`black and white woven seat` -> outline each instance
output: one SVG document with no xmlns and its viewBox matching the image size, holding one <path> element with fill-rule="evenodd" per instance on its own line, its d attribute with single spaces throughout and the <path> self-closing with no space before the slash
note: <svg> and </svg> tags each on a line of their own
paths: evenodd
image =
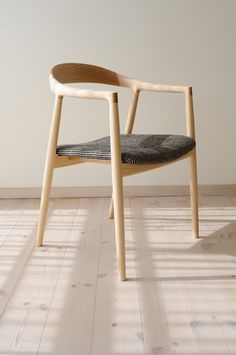
<svg viewBox="0 0 236 355">
<path fill-rule="evenodd" d="M 140 165 L 145 164 L 151 164 L 166 163 L 177 159 L 183 156 L 192 150 L 195 146 L 195 140 L 189 137 L 181 135 L 159 135 L 149 134 L 145 135 L 141 134 L 128 134 L 126 135 L 121 135 L 121 158 L 123 163 Z M 108 136 L 99 139 L 84 143 L 78 144 L 71 144 L 59 145 L 56 152 L 58 156 L 67 156 L 80 157 L 90 159 L 111 160 L 110 137 Z"/>
</svg>

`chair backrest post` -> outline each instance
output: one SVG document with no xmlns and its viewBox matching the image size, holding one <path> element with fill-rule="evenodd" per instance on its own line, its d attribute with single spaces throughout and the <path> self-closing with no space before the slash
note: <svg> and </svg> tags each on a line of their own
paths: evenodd
<svg viewBox="0 0 236 355">
<path fill-rule="evenodd" d="M 117 93 L 113 93 L 110 95 L 109 104 L 109 116 L 110 136 L 111 152 L 111 156 L 112 160 L 114 157 L 115 164 L 121 164 L 121 160 L 120 141 L 120 131 L 119 112 L 118 101 L 118 97 Z"/>
<path fill-rule="evenodd" d="M 185 101 L 186 115 L 186 119 L 187 135 L 193 139 L 195 139 L 195 133 L 194 114 L 193 99 L 192 88 L 190 87 L 188 87 L 185 93 Z"/>
<path fill-rule="evenodd" d="M 137 106 L 139 97 L 140 90 L 136 89 L 138 90 L 134 90 L 133 95 L 129 109 L 129 110 L 126 122 L 125 133 L 127 134 L 131 134 L 133 130 L 134 123 Z"/>
<path fill-rule="evenodd" d="M 53 153 L 56 154 L 56 149 L 59 131 L 61 114 L 63 98 L 63 96 L 57 96 L 56 94 L 54 106 L 52 119 L 50 133 L 49 144 L 48 149 L 50 152 L 51 153 L 47 155 L 52 157 Z"/>
</svg>

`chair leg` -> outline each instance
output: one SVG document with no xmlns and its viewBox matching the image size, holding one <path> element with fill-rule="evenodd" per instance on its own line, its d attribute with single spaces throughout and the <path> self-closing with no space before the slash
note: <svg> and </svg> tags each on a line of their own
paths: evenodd
<svg viewBox="0 0 236 355">
<path fill-rule="evenodd" d="M 123 191 L 123 187 L 122 176 L 119 175 L 121 174 L 116 173 L 116 175 L 113 181 L 114 190 L 113 194 L 114 208 L 115 228 L 116 244 L 118 261 L 119 277 L 120 281 L 124 281 L 126 278 L 125 252 L 125 239 L 124 216 L 124 210 Z"/>
<path fill-rule="evenodd" d="M 123 179 L 121 169 L 121 162 L 120 139 L 119 117 L 118 106 L 118 101 L 117 94 L 112 96 L 112 100 L 109 102 L 110 106 L 110 126 L 111 148 L 111 157 L 112 179 L 113 198 L 114 204 L 115 230 L 116 244 L 118 263 L 119 275 L 119 279 L 123 282 L 126 278 L 125 253 L 125 241 L 124 218 L 124 212 L 123 189 Z"/>
<path fill-rule="evenodd" d="M 108 217 L 109 219 L 113 219 L 114 217 L 114 206 L 113 197 L 112 195 L 110 202 L 109 210 L 108 215 Z"/>
<path fill-rule="evenodd" d="M 189 158 L 190 160 L 190 193 L 192 212 L 192 222 L 193 234 L 195 238 L 199 238 L 199 228 L 198 207 L 198 194 L 197 173 L 197 169 L 196 154 L 196 150 L 195 148 Z"/>
<path fill-rule="evenodd" d="M 37 236 L 37 240 L 36 245 L 41 246 L 43 242 L 43 238 L 47 214 L 50 192 L 53 174 L 54 165 L 54 161 L 56 153 L 56 148 L 58 136 L 60 121 L 61 112 L 63 96 L 57 96 L 55 100 L 54 108 L 51 127 L 48 146 L 46 162 L 45 168 L 43 185 L 41 199 L 39 219 L 38 226 Z"/>
<path fill-rule="evenodd" d="M 50 192 L 52 181 L 53 172 L 53 168 L 50 163 L 50 165 L 46 167 L 42 191 L 41 201 L 40 206 L 40 210 L 38 226 L 37 237 L 37 241 L 36 245 L 38 246 L 42 246 L 43 242 L 44 233 L 47 215 L 49 198 L 50 196 Z"/>
</svg>

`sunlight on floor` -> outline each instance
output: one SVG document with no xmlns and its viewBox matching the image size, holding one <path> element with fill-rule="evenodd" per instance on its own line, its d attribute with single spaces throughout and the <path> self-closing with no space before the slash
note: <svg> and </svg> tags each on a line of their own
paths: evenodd
<svg viewBox="0 0 236 355">
<path fill-rule="evenodd" d="M 0 327 L 0 354 L 56 354 L 130 355 L 176 353 L 220 355 L 236 353 L 236 341 L 235 337 L 236 321 L 236 198 L 205 197 L 201 199 L 200 217 L 201 221 L 201 238 L 194 240 L 191 234 L 191 213 L 188 199 L 180 197 L 147 198 L 130 198 L 125 213 L 126 219 L 127 281 L 122 283 L 117 280 L 117 271 L 113 221 L 107 219 L 108 199 L 59 199 L 53 201 L 45 238 L 45 245 L 41 248 L 34 248 L 34 242 L 38 210 L 38 200 L 1 202 L 0 219 Z"/>
</svg>

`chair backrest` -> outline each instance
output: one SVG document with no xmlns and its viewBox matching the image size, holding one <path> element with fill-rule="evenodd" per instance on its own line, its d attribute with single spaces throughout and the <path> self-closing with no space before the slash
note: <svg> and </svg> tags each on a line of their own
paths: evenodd
<svg viewBox="0 0 236 355">
<path fill-rule="evenodd" d="M 51 75 L 59 82 L 63 84 L 70 83 L 94 83 L 111 85 L 118 86 L 131 87 L 135 80 L 121 75 L 113 71 L 101 67 L 88 64 L 74 63 L 62 63 L 64 64 L 59 64 L 53 67 L 51 71 Z"/>
<path fill-rule="evenodd" d="M 129 88 L 133 91 L 131 102 L 127 118 L 125 132 L 127 134 L 132 134 L 134 122 L 140 91 L 146 91 L 180 93 L 185 95 L 187 135 L 194 139 L 195 135 L 192 94 L 192 88 L 187 86 L 183 86 L 163 85 L 140 81 L 117 73 L 108 69 L 94 65 L 78 63 L 63 63 L 55 66 L 51 69 L 50 76 L 50 85 L 53 92 L 59 97 L 67 96 L 80 98 L 93 99 L 99 99 L 106 100 L 110 103 L 118 103 L 118 96 L 116 91 L 112 90 L 101 91 L 101 90 L 82 89 L 66 84 L 79 83 L 87 83 L 104 84 L 113 86 L 117 86 Z"/>
</svg>

